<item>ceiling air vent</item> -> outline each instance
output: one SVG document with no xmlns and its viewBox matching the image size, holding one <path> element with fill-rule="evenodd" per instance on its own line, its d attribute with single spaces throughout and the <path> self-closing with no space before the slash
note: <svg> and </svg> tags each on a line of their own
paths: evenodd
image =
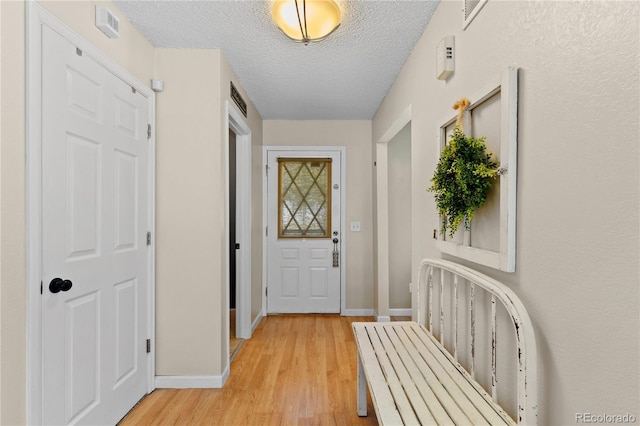
<svg viewBox="0 0 640 426">
<path fill-rule="evenodd" d="M 96 6 L 96 26 L 105 34 L 110 38 L 115 38 L 119 37 L 119 19 L 109 10 L 105 7 L 101 6 Z"/>
</svg>

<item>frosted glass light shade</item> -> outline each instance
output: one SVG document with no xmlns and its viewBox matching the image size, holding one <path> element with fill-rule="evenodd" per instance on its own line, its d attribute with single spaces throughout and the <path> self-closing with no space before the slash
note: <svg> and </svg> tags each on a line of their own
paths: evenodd
<svg viewBox="0 0 640 426">
<path fill-rule="evenodd" d="M 336 2 L 332 0 L 275 0 L 272 7 L 272 17 L 280 29 L 292 40 L 307 43 L 324 39 L 330 34 L 337 29 L 341 21 L 341 10 Z"/>
</svg>

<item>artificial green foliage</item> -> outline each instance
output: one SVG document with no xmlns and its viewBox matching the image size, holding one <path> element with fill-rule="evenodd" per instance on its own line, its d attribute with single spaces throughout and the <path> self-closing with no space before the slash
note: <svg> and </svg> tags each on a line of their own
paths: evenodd
<svg viewBox="0 0 640 426">
<path fill-rule="evenodd" d="M 494 179 L 498 174 L 498 164 L 486 150 L 485 137 L 476 138 L 466 137 L 460 127 L 456 126 L 447 145 L 443 149 L 428 191 L 434 192 L 438 211 L 443 220 L 441 234 L 444 235 L 448 229 L 452 238 L 461 223 L 468 229 L 474 212 L 484 204 Z"/>
</svg>

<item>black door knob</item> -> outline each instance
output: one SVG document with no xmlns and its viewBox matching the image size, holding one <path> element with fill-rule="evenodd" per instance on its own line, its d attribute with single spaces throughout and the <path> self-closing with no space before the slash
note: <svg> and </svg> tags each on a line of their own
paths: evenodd
<svg viewBox="0 0 640 426">
<path fill-rule="evenodd" d="M 61 283 L 61 285 L 60 287 L 61 291 L 65 292 L 71 289 L 72 285 L 72 282 L 69 280 L 65 280 Z"/>
<path fill-rule="evenodd" d="M 61 288 L 61 285 L 63 281 L 61 278 L 55 278 L 50 282 L 49 287 L 50 292 L 55 293 L 56 293 L 60 292 Z"/>
<path fill-rule="evenodd" d="M 62 291 L 66 292 L 67 291 L 72 288 L 72 282 L 69 280 L 63 280 L 60 278 L 55 278 L 50 282 L 49 287 L 50 292 L 55 293 Z"/>
</svg>

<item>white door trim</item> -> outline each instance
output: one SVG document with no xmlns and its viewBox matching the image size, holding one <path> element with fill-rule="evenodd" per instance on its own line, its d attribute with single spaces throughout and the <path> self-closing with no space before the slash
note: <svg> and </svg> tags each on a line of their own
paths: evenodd
<svg viewBox="0 0 640 426">
<path fill-rule="evenodd" d="M 346 315 L 346 290 L 347 286 L 346 277 L 346 265 L 347 255 L 346 251 L 347 243 L 346 220 L 346 207 L 347 193 L 346 176 L 347 170 L 346 147 L 342 146 L 263 146 L 263 169 L 266 175 L 266 169 L 268 162 L 268 151 L 336 151 L 340 152 L 341 158 L 340 198 L 341 208 L 340 218 L 341 222 L 340 227 L 340 265 L 343 265 L 340 269 L 340 309 L 341 315 Z M 268 185 L 266 177 L 263 181 L 263 231 L 263 257 L 262 261 L 263 265 L 262 302 L 262 312 L 267 312 L 267 299 L 266 295 L 267 281 L 268 251 L 266 231 L 268 220 L 268 211 L 267 207 L 268 203 L 267 193 Z"/>
<path fill-rule="evenodd" d="M 412 108 L 410 104 L 406 109 L 399 114 L 376 144 L 376 168 L 377 190 L 377 233 L 378 248 L 377 252 L 378 276 L 378 306 L 374 307 L 376 319 L 380 322 L 386 322 L 390 321 L 389 297 L 389 225 L 388 178 L 388 143 L 411 121 L 412 113 Z"/>
<path fill-rule="evenodd" d="M 224 143 L 223 141 L 225 177 L 224 187 L 225 195 L 225 247 L 223 255 L 226 260 L 227 294 L 224 317 L 226 321 L 223 330 L 223 346 L 225 346 L 226 362 L 225 367 L 229 368 L 230 361 L 229 340 L 229 297 L 230 283 L 229 242 L 230 211 L 229 200 L 230 196 L 229 189 L 229 129 L 233 130 L 236 135 L 236 240 L 241 247 L 237 254 L 236 279 L 236 337 L 246 339 L 251 337 L 252 330 L 251 323 L 251 198 L 251 152 L 252 140 L 251 129 L 238 108 L 227 100 L 225 104 Z"/>
<path fill-rule="evenodd" d="M 46 25 L 74 44 L 107 70 L 131 86 L 148 99 L 149 105 L 149 120 L 152 130 L 149 152 L 149 167 L 148 200 L 149 206 L 148 229 L 152 234 L 152 242 L 148 256 L 148 309 L 147 338 L 151 339 L 153 348 L 155 341 L 155 179 L 155 93 L 122 67 L 114 62 L 108 57 L 34 1 L 26 2 L 27 26 L 26 36 L 27 58 L 26 71 L 27 131 L 26 144 L 27 154 L 26 158 L 27 244 L 27 424 L 42 424 L 42 326 L 41 296 L 42 276 L 42 150 L 41 105 L 42 93 L 41 78 L 42 74 L 41 63 L 42 46 L 41 39 L 42 26 Z M 155 389 L 155 352 L 153 349 L 148 359 L 148 393 Z"/>
</svg>

